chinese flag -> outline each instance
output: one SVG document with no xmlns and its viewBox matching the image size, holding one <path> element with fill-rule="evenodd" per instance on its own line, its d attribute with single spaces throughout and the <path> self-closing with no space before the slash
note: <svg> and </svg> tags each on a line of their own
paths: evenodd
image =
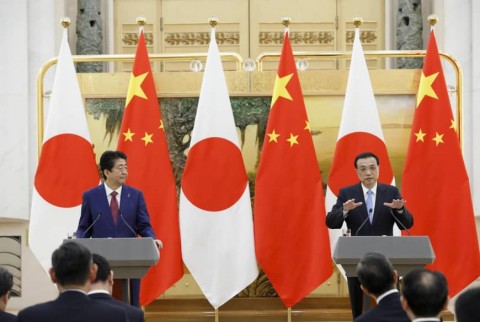
<svg viewBox="0 0 480 322">
<path fill-rule="evenodd" d="M 324 223 L 325 217 L 324 192 L 320 173 L 317 162 L 302 92 L 288 35 L 286 31 L 278 71 L 276 77 L 264 144 L 255 184 L 254 227 L 257 259 L 286 307 L 292 307 L 333 274 L 328 231 Z"/>
<path fill-rule="evenodd" d="M 117 148 L 128 155 L 129 176 L 127 183 L 143 191 L 146 201 L 152 225 L 157 238 L 163 241 L 164 246 L 161 252 L 161 258 L 157 265 L 151 268 L 141 282 L 140 301 L 144 306 L 150 303 L 182 277 L 183 273 L 183 264 L 181 258 L 181 252 L 176 187 L 164 131 L 164 125 L 162 120 L 154 82 L 144 37 L 142 29 L 140 34 L 128 90 L 125 109 Z"/>
<path fill-rule="evenodd" d="M 453 297 L 480 275 L 480 258 L 469 182 L 460 148 L 455 121 L 453 116 L 433 30 L 431 33 L 419 86 L 407 157 L 403 175 L 402 193 L 415 218 L 415 223 L 411 231 L 413 235 L 426 235 L 430 238 L 436 257 L 429 269 L 441 271 L 446 275 L 449 287 L 449 295 Z"/>
</svg>

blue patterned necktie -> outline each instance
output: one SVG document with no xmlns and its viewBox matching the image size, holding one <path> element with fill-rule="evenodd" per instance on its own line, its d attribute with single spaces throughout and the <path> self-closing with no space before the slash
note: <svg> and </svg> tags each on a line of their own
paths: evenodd
<svg viewBox="0 0 480 322">
<path fill-rule="evenodd" d="M 373 193 L 372 190 L 368 190 L 367 192 L 366 209 L 367 207 L 368 216 L 370 223 L 372 223 L 373 217 L 373 212 L 372 197 Z"/>
</svg>

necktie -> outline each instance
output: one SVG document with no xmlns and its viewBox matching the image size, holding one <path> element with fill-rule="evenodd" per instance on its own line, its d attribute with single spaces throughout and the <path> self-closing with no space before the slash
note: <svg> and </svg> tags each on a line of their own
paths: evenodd
<svg viewBox="0 0 480 322">
<path fill-rule="evenodd" d="M 372 223 L 373 217 L 373 211 L 372 198 L 373 192 L 370 190 L 368 190 L 367 193 L 366 207 L 367 207 L 368 216 L 370 223 Z"/>
<path fill-rule="evenodd" d="M 118 223 L 117 222 L 119 211 L 118 213 L 119 206 L 116 197 L 119 194 L 115 191 L 114 190 L 111 194 L 111 198 L 110 207 L 112 213 L 114 224 Z"/>
</svg>

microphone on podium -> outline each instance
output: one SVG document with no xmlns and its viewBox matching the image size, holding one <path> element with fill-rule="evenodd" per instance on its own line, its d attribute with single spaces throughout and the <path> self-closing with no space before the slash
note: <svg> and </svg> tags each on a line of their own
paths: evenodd
<svg viewBox="0 0 480 322">
<path fill-rule="evenodd" d="M 121 214 L 120 212 L 120 216 L 122 220 L 130 230 L 133 234 L 133 235 L 136 239 L 137 235 L 136 232 L 134 230 L 127 222 L 123 216 L 122 212 Z"/>
<path fill-rule="evenodd" d="M 94 225 L 99 219 L 102 213 L 100 212 L 92 223 L 84 232 L 80 238 L 84 238 L 87 233 L 88 232 L 92 229 Z"/>
</svg>

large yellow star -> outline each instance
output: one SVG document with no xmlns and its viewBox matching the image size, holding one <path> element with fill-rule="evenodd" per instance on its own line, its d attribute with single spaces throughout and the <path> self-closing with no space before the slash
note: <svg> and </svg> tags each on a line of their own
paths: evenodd
<svg viewBox="0 0 480 322">
<path fill-rule="evenodd" d="M 294 144 L 299 144 L 297 140 L 298 136 L 299 135 L 294 135 L 291 133 L 290 132 L 290 136 L 287 140 L 290 144 L 291 148 Z"/>
<path fill-rule="evenodd" d="M 432 140 L 436 142 L 436 145 L 437 147 L 440 143 L 444 143 L 443 138 L 444 134 L 440 134 L 437 132 L 436 131 L 436 136 Z"/>
<path fill-rule="evenodd" d="M 163 120 L 160 120 L 160 124 L 159 129 L 164 129 Z"/>
<path fill-rule="evenodd" d="M 416 142 L 420 141 L 424 142 L 424 138 L 426 134 L 422 132 L 422 129 L 418 129 L 420 130 L 416 133 L 414 133 L 416 137 Z"/>
<path fill-rule="evenodd" d="M 135 77 L 132 72 L 132 74 L 130 80 L 127 96 L 126 103 L 127 107 L 133 97 L 136 96 L 146 99 L 148 98 L 141 87 L 142 84 L 148 74 L 148 72 L 145 73 Z"/>
<path fill-rule="evenodd" d="M 132 132 L 131 131 L 129 127 L 128 131 L 123 133 L 124 137 L 125 135 L 124 142 L 129 141 L 133 142 L 133 136 L 136 134 Z"/>
<path fill-rule="evenodd" d="M 268 135 L 270 139 L 269 138 L 269 142 L 273 142 L 271 141 L 278 143 L 277 138 L 281 135 L 277 133 L 276 133 L 274 129 L 272 132 L 267 134 Z"/>
<path fill-rule="evenodd" d="M 425 96 L 429 96 L 433 98 L 438 99 L 438 98 L 435 92 L 432 87 L 432 85 L 439 73 L 439 72 L 436 73 L 429 76 L 425 76 L 422 71 L 421 80 L 420 78 L 419 88 L 417 96 L 417 104 L 416 106 L 418 107 Z"/>
<path fill-rule="evenodd" d="M 150 143 L 154 143 L 153 142 L 152 138 L 153 134 L 149 134 L 146 132 L 145 131 L 145 136 L 140 140 L 143 140 L 145 142 L 145 146 L 146 146 Z"/>
<path fill-rule="evenodd" d="M 276 101 L 279 97 L 283 97 L 289 100 L 292 100 L 292 98 L 286 87 L 293 75 L 293 73 L 286 76 L 280 78 L 277 73 L 274 88 L 272 98 L 271 106 L 272 108 Z"/>
</svg>

